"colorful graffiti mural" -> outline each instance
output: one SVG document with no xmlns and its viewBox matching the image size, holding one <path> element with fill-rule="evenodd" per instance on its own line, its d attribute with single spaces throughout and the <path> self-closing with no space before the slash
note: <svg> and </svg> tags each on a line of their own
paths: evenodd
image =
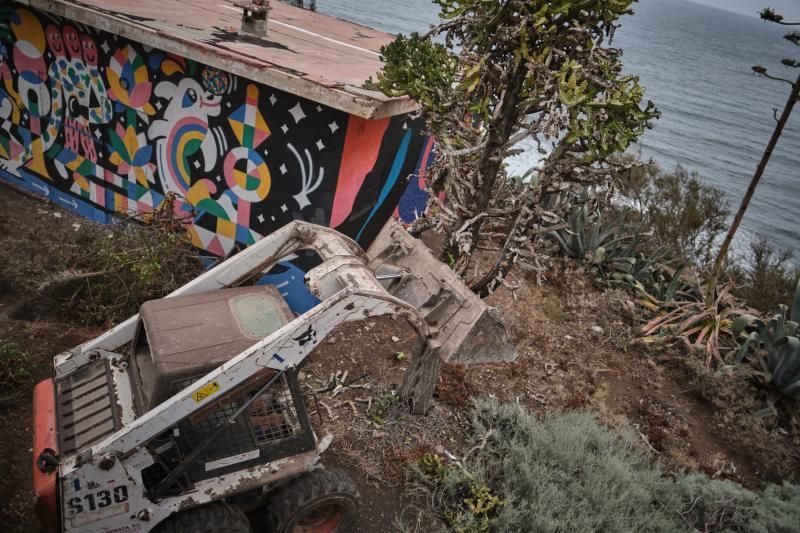
<svg viewBox="0 0 800 533">
<path fill-rule="evenodd" d="M 217 255 L 226 255 L 238 245 L 248 245 L 297 217 L 333 227 L 367 244 L 395 210 L 411 176 L 421 176 L 431 154 L 431 141 L 419 132 L 420 124 L 405 116 L 374 120 L 366 120 L 183 58 L 45 13 L 8 5 L 0 7 L 0 179 L 46 196 L 54 202 L 101 222 L 111 221 L 116 214 L 152 210 L 168 198 L 176 197 L 176 209 L 192 221 L 190 229 L 194 244 Z M 418 177 L 398 212 L 407 219 L 425 207 Z"/>
</svg>

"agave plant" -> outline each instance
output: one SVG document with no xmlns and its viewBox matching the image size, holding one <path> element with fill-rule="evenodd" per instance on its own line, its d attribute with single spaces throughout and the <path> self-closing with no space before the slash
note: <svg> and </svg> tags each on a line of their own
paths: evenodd
<svg viewBox="0 0 800 533">
<path fill-rule="evenodd" d="M 653 341 L 666 336 L 675 336 L 683 339 L 687 347 L 693 350 L 704 350 L 706 355 L 706 367 L 710 368 L 715 361 L 719 364 L 725 364 L 724 340 L 729 338 L 732 345 L 734 336 L 733 327 L 735 320 L 747 311 L 736 307 L 729 295 L 732 285 L 728 285 L 721 288 L 716 300 L 708 307 L 704 302 L 701 294 L 684 293 L 692 299 L 685 300 L 675 300 L 661 303 L 662 313 L 645 324 L 641 329 L 646 341 Z"/>
<path fill-rule="evenodd" d="M 634 238 L 627 234 L 628 226 L 625 221 L 626 213 L 622 213 L 611 222 L 607 224 L 603 219 L 601 211 L 591 213 L 585 204 L 579 204 L 574 207 L 567 217 L 568 228 L 550 232 L 547 236 L 556 243 L 565 255 L 578 260 L 584 260 L 588 259 L 590 263 L 597 264 L 606 260 L 609 252 L 621 247 L 627 248 Z"/>
<path fill-rule="evenodd" d="M 639 303 L 652 311 L 656 311 L 672 300 L 684 301 L 698 301 L 700 297 L 700 290 L 684 278 L 683 274 L 689 263 L 688 259 L 674 269 L 667 267 L 662 264 L 641 282 L 644 291 L 639 293 Z"/>
<path fill-rule="evenodd" d="M 687 264 L 683 263 L 670 275 L 667 268 L 662 264 L 663 254 L 647 255 L 637 249 L 644 235 L 639 228 L 626 223 L 627 213 L 623 212 L 610 222 L 605 222 L 601 212 L 590 213 L 585 204 L 578 204 L 566 218 L 570 228 L 552 232 L 548 236 L 556 242 L 565 255 L 588 263 L 596 268 L 598 276 L 594 280 L 600 285 L 622 287 L 635 293 L 646 307 L 656 309 L 664 302 L 670 301 L 682 291 L 690 291 L 690 286 L 680 277 Z"/>
<path fill-rule="evenodd" d="M 574 207 L 567 217 L 568 228 L 551 232 L 547 235 L 556 243 L 564 254 L 580 261 L 584 261 L 597 268 L 599 275 L 598 282 L 605 283 L 610 280 L 610 276 L 616 273 L 632 275 L 636 279 L 643 266 L 637 257 L 636 249 L 641 237 L 640 231 L 632 231 L 632 227 L 626 222 L 627 213 L 623 212 L 610 222 L 604 221 L 602 211 L 590 212 L 585 204 L 579 204 Z M 621 275 L 616 279 L 616 283 L 625 283 L 625 277 Z"/>
<path fill-rule="evenodd" d="M 798 329 L 798 323 L 794 315 L 787 321 L 786 314 L 788 309 L 786 305 L 781 305 L 778 312 L 766 322 L 759 317 L 751 314 L 746 314 L 737 318 L 733 325 L 733 333 L 738 338 L 746 335 L 740 346 L 736 359 L 737 363 L 741 362 L 747 354 L 760 348 L 769 352 L 777 342 L 783 338 L 796 336 Z"/>
<path fill-rule="evenodd" d="M 637 253 L 636 257 L 630 260 L 631 269 L 625 269 L 623 265 L 615 272 L 609 274 L 606 284 L 613 285 L 619 285 L 632 290 L 636 295 L 639 304 L 652 311 L 658 311 L 674 300 L 681 302 L 696 302 L 700 297 L 700 291 L 698 286 L 685 277 L 684 273 L 690 263 L 687 259 L 676 268 L 671 267 L 659 261 L 659 257 L 648 257 L 641 253 Z"/>
<path fill-rule="evenodd" d="M 800 317 L 800 281 L 799 279 L 791 311 L 784 305 L 780 306 L 778 312 L 767 321 L 753 315 L 744 315 L 736 319 L 732 327 L 734 335 L 738 338 L 744 337 L 736 357 L 736 363 L 740 362 L 749 354 L 753 354 L 762 370 L 770 377 L 771 384 L 784 395 L 800 400 L 800 338 L 798 338 Z"/>
<path fill-rule="evenodd" d="M 800 339 L 792 336 L 786 336 L 774 343 L 766 358 L 766 366 L 772 374 L 772 385 L 782 393 L 795 399 L 800 401 Z"/>
</svg>

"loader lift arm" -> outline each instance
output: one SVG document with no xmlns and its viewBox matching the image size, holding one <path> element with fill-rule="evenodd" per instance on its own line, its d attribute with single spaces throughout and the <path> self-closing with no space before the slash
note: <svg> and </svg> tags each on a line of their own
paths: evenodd
<svg viewBox="0 0 800 533">
<path fill-rule="evenodd" d="M 288 439 L 282 451 L 270 454 L 262 442 L 240 451 L 211 456 L 207 453 L 224 432 L 224 426 L 251 414 L 255 398 L 265 399 L 269 386 L 284 378 L 295 406 L 302 403 L 295 371 L 321 341 L 342 323 L 385 315 L 405 319 L 425 343 L 428 353 L 461 363 L 512 360 L 516 355 L 506 328 L 499 315 L 468 290 L 458 277 L 395 223 L 388 223 L 366 254 L 355 242 L 331 229 L 295 220 L 158 301 L 161 308 L 184 309 L 190 299 L 207 299 L 213 291 L 254 293 L 251 286 L 284 258 L 303 249 L 315 252 L 322 262 L 304 275 L 305 284 L 321 302 L 301 315 L 278 324 L 207 366 L 154 403 L 142 404 L 137 371 L 139 332 L 153 312 L 151 306 L 96 338 L 54 358 L 56 393 L 70 396 L 62 404 L 91 410 L 79 420 L 90 436 L 68 447 L 58 459 L 59 498 L 62 506 L 62 530 L 79 533 L 124 527 L 134 521 L 143 533 L 150 530 L 170 515 L 265 487 L 271 487 L 315 469 L 331 437 L 318 439 L 310 426 L 304 406 L 296 409 L 300 432 Z M 212 427 L 187 448 L 175 437 L 197 421 L 211 421 L 210 413 L 221 414 Z M 109 404 L 107 412 L 91 406 L 90 395 L 80 393 L 81 386 Z M 94 416 L 113 417 L 114 426 L 91 426 Z M 146 356 L 155 363 L 157 350 Z M 176 455 L 163 455 L 170 445 Z M 199 354 L 188 349 L 188 359 Z"/>
<path fill-rule="evenodd" d="M 282 371 L 297 367 L 326 336 L 337 326 L 345 322 L 388 314 L 406 317 L 414 328 L 423 335 L 426 328 L 423 322 L 414 319 L 414 308 L 388 294 L 346 287 L 315 307 L 199 380 L 198 384 L 187 388 L 136 419 L 91 448 L 91 456 L 95 459 L 108 455 L 123 458 L 181 420 L 206 407 L 206 403 L 193 397 L 198 390 L 213 382 L 219 393 L 233 389 L 250 379 L 266 368 Z M 78 462 L 89 458 L 80 454 L 75 458 Z"/>
<path fill-rule="evenodd" d="M 331 229 L 300 221 L 294 221 L 280 229 L 169 294 L 166 298 L 188 295 L 242 285 L 268 271 L 281 259 L 302 249 L 310 249 L 317 253 L 322 261 L 321 266 L 306 275 L 306 282 L 313 294 L 323 300 L 349 284 L 355 287 L 380 293 L 386 292 L 366 266 L 367 258 L 363 251 L 355 242 Z M 90 354 L 99 350 L 112 352 L 133 341 L 139 316 L 134 315 L 100 336 L 56 357 L 55 362 L 56 378 L 63 378 L 89 362 Z M 337 270 L 344 271 L 341 280 L 336 277 Z"/>
</svg>

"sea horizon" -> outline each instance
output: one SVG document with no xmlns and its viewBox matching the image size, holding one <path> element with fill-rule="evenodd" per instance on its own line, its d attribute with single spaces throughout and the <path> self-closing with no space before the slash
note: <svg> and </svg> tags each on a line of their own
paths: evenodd
<svg viewBox="0 0 800 533">
<path fill-rule="evenodd" d="M 663 115 L 644 135 L 634 151 L 640 150 L 645 159 L 651 158 L 667 171 L 679 165 L 698 174 L 700 180 L 723 191 L 732 211 L 737 209 L 774 127 L 773 108 L 782 109 L 788 96 L 788 85 L 754 75 L 750 67 L 761 63 L 777 76 L 786 71 L 779 61 L 784 57 L 796 57 L 798 48 L 782 38 L 790 29 L 749 16 L 686 0 L 644 0 L 634 5 L 635 15 L 623 17 L 612 45 L 622 48 L 625 71 L 639 76 L 647 91 L 646 97 L 654 101 Z M 746 243 L 757 235 L 764 235 L 772 244 L 793 250 L 795 263 L 800 261 L 800 232 L 795 231 L 795 216 L 800 210 L 792 204 L 800 194 L 800 117 L 793 116 L 776 148 L 746 216 L 735 247 L 738 254 L 746 253 Z M 321 12 L 367 25 L 392 34 L 427 30 L 437 19 L 438 7 L 429 0 L 397 0 L 390 3 L 383 0 L 318 0 L 317 8 Z M 510 163 L 511 171 L 520 174 L 537 163 L 535 151 L 530 150 Z"/>
</svg>

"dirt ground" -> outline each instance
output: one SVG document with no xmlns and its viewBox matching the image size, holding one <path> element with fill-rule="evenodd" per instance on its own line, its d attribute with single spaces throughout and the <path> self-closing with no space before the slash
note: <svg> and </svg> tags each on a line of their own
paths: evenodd
<svg viewBox="0 0 800 533">
<path fill-rule="evenodd" d="M 362 512 L 355 531 L 374 532 L 390 530 L 398 517 L 412 523 L 411 498 L 405 495 L 408 464 L 429 452 L 461 454 L 470 396 L 492 396 L 505 401 L 516 401 L 537 412 L 583 408 L 596 412 L 608 425 L 630 427 L 641 436 L 641 447 L 667 471 L 698 470 L 757 489 L 763 482 L 784 480 L 800 474 L 800 435 L 774 421 L 754 417 L 766 397 L 744 374 L 708 375 L 696 364 L 702 358 L 686 352 L 682 346 L 651 346 L 639 341 L 636 332 L 643 318 L 624 292 L 599 290 L 592 286 L 591 277 L 569 262 L 555 262 L 542 285 L 519 276 L 487 300 L 502 311 L 517 344 L 519 359 L 508 365 L 444 366 L 436 392 L 437 401 L 428 417 L 407 416 L 395 395 L 415 346 L 412 330 L 403 322 L 387 318 L 348 325 L 321 343 L 304 366 L 301 378 L 318 434 L 332 433 L 335 439 L 326 461 L 351 472 L 362 495 Z M 0 185 L 0 343 L 12 343 L 29 355 L 36 380 L 11 392 L 0 393 L 0 502 L 0 521 L 12 530 L 35 531 L 31 490 L 31 383 L 50 375 L 52 356 L 97 335 L 100 329 L 82 327 L 63 302 L 41 296 L 33 288 L 44 265 L 52 269 L 53 251 L 90 222 Z"/>
</svg>

